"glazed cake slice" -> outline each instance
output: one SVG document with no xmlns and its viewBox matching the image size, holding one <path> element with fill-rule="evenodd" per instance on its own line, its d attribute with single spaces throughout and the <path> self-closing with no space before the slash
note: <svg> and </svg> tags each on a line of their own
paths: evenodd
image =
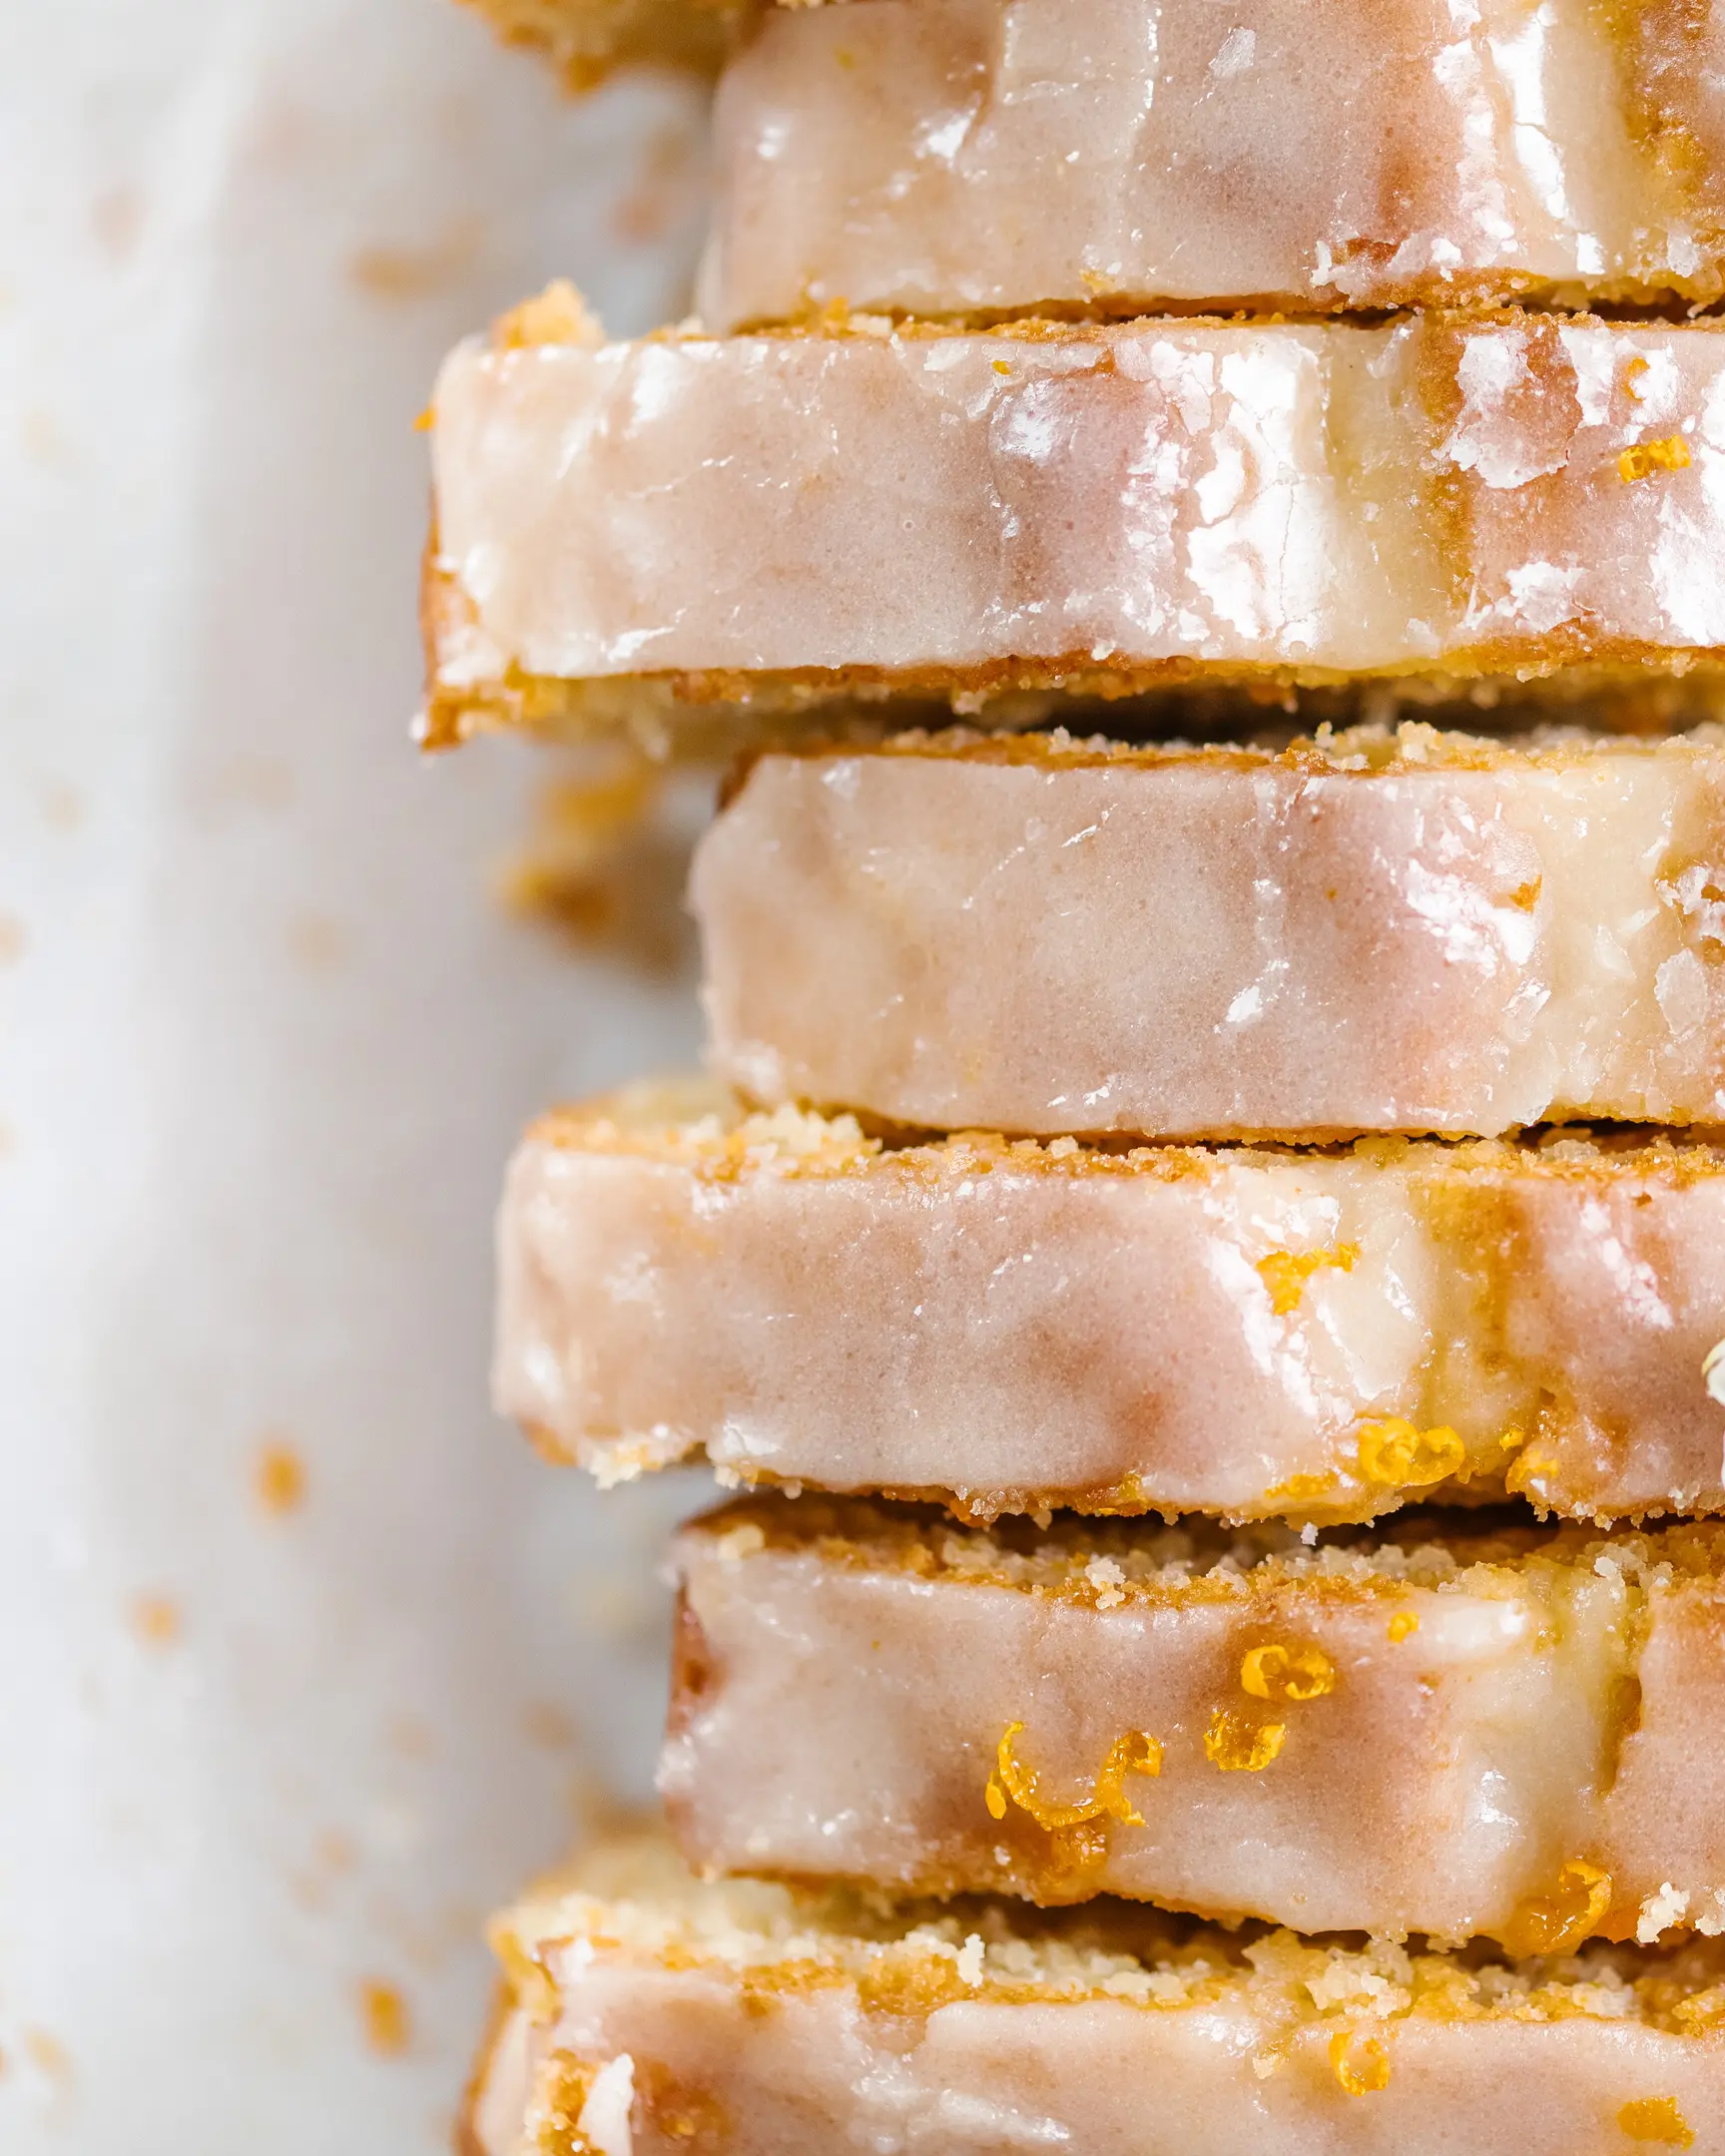
<svg viewBox="0 0 1725 2156">
<path fill-rule="evenodd" d="M 721 195 L 699 304 L 718 328 L 784 320 L 832 303 L 932 317 L 999 318 L 1015 312 L 1371 308 L 1558 297 L 1568 302 L 1718 295 L 1725 221 L 1725 13 L 1707 4 L 1604 9 L 1585 0 L 1493 0 L 1459 11 L 1425 0 L 875 0 L 868 6 L 768 9 L 721 83 L 716 117 Z"/>
<path fill-rule="evenodd" d="M 1725 1529 L 1687 1524 L 1603 1540 L 1577 1528 L 1439 1534 L 1431 1519 L 1399 1536 L 1306 1543 L 1287 1529 L 1157 1528 L 1060 1516 L 1040 1534 L 1023 1522 L 966 1530 L 931 1512 L 809 1496 L 743 1498 L 681 1532 L 679 1642 L 661 1788 L 685 1856 L 698 1870 L 865 1881 L 897 1892 L 1011 1891 L 1051 1904 L 1109 1891 L 1221 1918 L 1452 1940 L 1485 1933 L 1517 1953 L 1568 1946 L 1591 1934 L 1652 1938 L 1669 1926 L 1725 1927 L 1725 1814 L 1711 1796 L 1725 1770 Z"/>
<path fill-rule="evenodd" d="M 512 1162 L 500 1216 L 495 1399 L 554 1457 L 577 1460 L 608 1484 L 702 1451 L 729 1477 L 934 1497 L 975 1518 L 1051 1508 L 1360 1521 L 1420 1498 L 1523 1493 L 1542 1509 L 1597 1519 L 1724 1509 L 1725 1406 L 1708 1388 L 1725 1323 L 1725 1158 L 1714 1147 L 1553 1137 L 1536 1148 L 1374 1141 L 1334 1154 L 1145 1147 L 1126 1152 L 976 1134 L 889 1149 L 854 1124 L 786 1110 L 751 1117 L 713 1086 L 645 1086 L 535 1123 Z"/>
<path fill-rule="evenodd" d="M 986 334 L 869 326 L 722 339 L 683 330 L 632 343 L 597 344 L 566 288 L 458 348 L 443 367 L 434 398 L 435 534 L 426 563 L 427 740 L 441 744 L 483 725 L 603 726 L 642 708 L 740 707 L 770 716 L 862 697 L 986 704 L 1032 691 L 1115 696 L 1179 685 L 1530 678 L 1575 665 L 1607 683 L 1718 661 L 1725 639 L 1725 327 L 1515 315 L 1479 321 L 1428 314 L 1381 326 L 1152 320 L 1117 326 L 1017 323 Z"/>
<path fill-rule="evenodd" d="M 1523 1962 L 1221 1930 L 1112 1904 L 1054 1917 L 982 1902 L 896 1909 L 838 1893 L 796 1893 L 764 1884 L 695 1885 L 650 1843 L 602 1850 L 493 1927 L 506 1993 L 475 2087 L 463 2145 L 467 2156 L 532 2156 L 566 2148 L 594 2156 L 802 2156 L 842 2149 L 958 2151 L 997 2156 L 1050 2147 L 1098 2156 L 1566 2156 L 1654 2145 L 1712 2156 L 1725 2149 L 1725 1959 L 1712 1941 L 1665 1952 L 1604 1947 Z"/>
<path fill-rule="evenodd" d="M 1500 745 L 1418 727 L 1299 742 L 1286 751 L 1127 749 L 1063 738 L 908 737 L 878 751 L 764 755 L 747 771 L 697 852 L 691 890 L 704 945 L 714 1067 L 756 1103 L 842 1106 L 911 1128 L 1300 1140 L 1395 1131 L 1488 1136 L 1547 1120 L 1594 1118 L 1686 1124 L 1725 1118 L 1725 739 L 1711 729 L 1658 745 L 1595 737 Z"/>
</svg>

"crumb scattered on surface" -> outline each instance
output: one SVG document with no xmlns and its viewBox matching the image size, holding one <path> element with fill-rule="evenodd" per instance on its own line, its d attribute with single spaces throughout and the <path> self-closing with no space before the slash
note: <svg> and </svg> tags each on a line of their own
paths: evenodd
<svg viewBox="0 0 1725 2156">
<path fill-rule="evenodd" d="M 528 1704 L 523 1715 L 523 1726 L 528 1740 L 549 1750 L 571 1749 L 577 1742 L 577 1730 L 573 1718 L 561 1705 L 549 1701 L 535 1701 Z"/>
<path fill-rule="evenodd" d="M 429 1757 L 435 1751 L 435 1735 L 429 1724 L 417 1716 L 405 1713 L 397 1716 L 391 1721 L 388 1731 L 388 1742 L 393 1750 L 407 1757 L 421 1759 Z"/>
<path fill-rule="evenodd" d="M 91 230 L 97 244 L 114 265 L 123 266 L 134 253 L 143 230 L 145 205 L 141 192 L 134 187 L 119 186 L 103 190 L 92 200 L 90 211 Z"/>
<path fill-rule="evenodd" d="M 75 453 L 71 439 L 59 419 L 45 407 L 38 406 L 25 410 L 20 425 L 20 434 L 24 450 L 33 461 L 50 465 L 65 465 L 73 461 Z"/>
<path fill-rule="evenodd" d="M 484 238 L 483 222 L 469 215 L 451 219 L 435 239 L 421 247 L 380 244 L 360 248 L 349 258 L 348 275 L 359 288 L 375 297 L 395 301 L 412 300 L 432 294 L 464 272 L 477 257 Z"/>
<path fill-rule="evenodd" d="M 167 1596 L 156 1594 L 142 1594 L 135 1598 L 132 1607 L 132 1627 L 141 1640 L 152 1646 L 169 1646 L 179 1641 L 183 1628 L 182 1614 L 177 1604 Z"/>
<path fill-rule="evenodd" d="M 51 2079 L 63 2085 L 73 2078 L 72 2060 L 64 2045 L 50 2032 L 37 2026 L 23 2031 L 23 2048 L 32 2063 Z"/>
<path fill-rule="evenodd" d="M 39 795 L 44 817 L 52 827 L 68 830 L 78 827 L 85 818 L 85 806 L 79 791 L 64 781 L 49 780 L 40 784 Z"/>
<path fill-rule="evenodd" d="M 291 1442 L 284 1438 L 273 1438 L 262 1445 L 255 1471 L 255 1488 L 258 1500 L 266 1512 L 279 1516 L 297 1510 L 303 1503 L 306 1492 L 306 1474 L 302 1459 Z"/>
<path fill-rule="evenodd" d="M 23 923 L 16 915 L 0 912 L 0 965 L 14 964 L 23 956 L 27 943 L 27 934 Z"/>
<path fill-rule="evenodd" d="M 331 917 L 317 913 L 305 913 L 296 918 L 288 928 L 288 947 L 293 958 L 309 971 L 326 972 L 339 965 L 347 954 L 349 939 L 345 928 Z"/>
<path fill-rule="evenodd" d="M 399 2056 L 408 2049 L 411 2037 L 409 2009 L 398 1987 L 384 1980 L 367 1977 L 359 1985 L 359 2003 L 365 2041 L 372 2051 L 383 2056 Z"/>
<path fill-rule="evenodd" d="M 612 745 L 571 758 L 539 794 L 526 839 L 499 879 L 502 897 L 512 910 L 538 921 L 578 950 L 613 956 L 657 978 L 671 978 L 693 963 L 693 927 L 684 902 L 693 829 L 683 827 L 668 789 L 669 769 L 630 745 Z"/>
</svg>

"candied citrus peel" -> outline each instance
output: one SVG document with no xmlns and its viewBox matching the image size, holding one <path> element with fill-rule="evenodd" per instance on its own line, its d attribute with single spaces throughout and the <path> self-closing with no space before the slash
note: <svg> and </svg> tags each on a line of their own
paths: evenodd
<svg viewBox="0 0 1725 2156">
<path fill-rule="evenodd" d="M 1692 461 L 1688 446 L 1681 436 L 1675 436 L 1631 445 L 1622 451 L 1616 462 L 1620 477 L 1626 483 L 1633 483 L 1661 471 L 1672 472 L 1688 468 Z"/>
<path fill-rule="evenodd" d="M 1203 1740 L 1206 1758 L 1222 1772 L 1261 1772 L 1274 1762 L 1283 1748 L 1288 1728 L 1284 1723 L 1256 1723 L 1228 1708 L 1217 1708 Z"/>
<path fill-rule="evenodd" d="M 1686 2149 L 1693 2145 L 1696 2136 L 1684 2118 L 1676 2099 L 1667 2096 L 1634 2100 L 1623 2104 L 1617 2115 L 1617 2123 L 1628 2140 Z"/>
<path fill-rule="evenodd" d="M 1124 1779 L 1129 1772 L 1154 1778 L 1160 1774 L 1164 1749 L 1158 1739 L 1140 1731 L 1128 1731 L 1114 1741 L 1097 1775 L 1089 1797 L 1069 1805 L 1052 1804 L 1042 1797 L 1035 1773 L 1016 1758 L 1013 1744 L 1026 1725 L 1015 1721 L 1007 1726 L 997 1746 L 996 1766 L 985 1787 L 985 1803 L 990 1816 L 997 1821 L 1005 1819 L 1008 1799 L 1043 1828 L 1057 1831 L 1106 1817 L 1134 1827 L 1145 1824 L 1124 1795 Z"/>
<path fill-rule="evenodd" d="M 1390 2080 L 1390 2063 L 1387 2048 L 1380 2039 L 1372 2037 L 1357 2041 L 1354 2029 L 1341 2029 L 1332 2036 L 1328 2048 L 1329 2061 L 1341 2086 L 1348 2095 L 1357 2097 L 1383 2090 Z"/>
<path fill-rule="evenodd" d="M 1337 1679 L 1336 1667 L 1320 1648 L 1311 1644 L 1297 1648 L 1273 1641 L 1248 1650 L 1241 1665 L 1240 1682 L 1247 1694 L 1260 1700 L 1306 1702 L 1333 1692 Z"/>
<path fill-rule="evenodd" d="M 1392 1416 L 1363 1423 L 1358 1444 L 1359 1469 L 1365 1480 L 1387 1486 L 1418 1487 L 1434 1483 L 1460 1471 L 1465 1465 L 1465 1445 L 1456 1430 L 1443 1424 L 1423 1431 L 1405 1417 Z"/>
<path fill-rule="evenodd" d="M 1506 1926 L 1502 1942 L 1514 1953 L 1526 1955 L 1567 1951 L 1594 1933 L 1610 1905 L 1613 1882 L 1607 1872 L 1585 1860 L 1574 1859 L 1562 1865 L 1551 1892 L 1529 1896 L 1517 1905 Z"/>
<path fill-rule="evenodd" d="M 1255 1268 L 1269 1292 L 1273 1314 L 1279 1317 L 1289 1315 L 1300 1303 L 1307 1281 L 1321 1269 L 1334 1268 L 1349 1273 L 1360 1257 L 1358 1245 L 1344 1244 L 1332 1249 L 1321 1249 L 1297 1255 L 1285 1250 L 1275 1251 L 1258 1261 Z"/>
<path fill-rule="evenodd" d="M 1393 1616 L 1388 1627 L 1388 1636 L 1391 1644 L 1400 1644 L 1419 1629 L 1419 1617 L 1411 1611 L 1400 1611 Z"/>
</svg>

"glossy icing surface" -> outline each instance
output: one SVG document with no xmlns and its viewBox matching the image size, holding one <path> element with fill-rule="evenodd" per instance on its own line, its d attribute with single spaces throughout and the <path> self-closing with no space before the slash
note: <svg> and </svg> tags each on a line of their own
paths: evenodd
<svg viewBox="0 0 1725 2156">
<path fill-rule="evenodd" d="M 1369 1144 L 1343 1157 L 1171 1149 L 1120 1155 L 974 1136 L 887 1152 L 850 1127 L 787 1111 L 740 1120 L 734 1103 L 680 1122 L 674 1098 L 648 1109 L 611 1101 L 542 1119 L 512 1162 L 500 1218 L 495 1399 L 541 1442 L 610 1483 L 703 1450 L 722 1472 L 838 1490 L 929 1491 L 974 1517 L 1053 1506 L 1355 1520 L 1454 1491 L 1517 1491 L 1560 1513 L 1598 1517 L 1724 1509 L 1725 1408 L 1710 1394 L 1703 1364 L 1725 1328 L 1725 1162 L 1714 1148 L 1607 1150 L 1569 1139 L 1532 1153 L 1500 1145 Z M 1438 1448 L 1384 1439 L 1385 1420 L 1447 1433 Z"/>
<path fill-rule="evenodd" d="M 1486 1136 L 1545 1120 L 1717 1121 L 1725 1111 L 1725 755 L 1708 734 L 1655 746 L 1595 740 L 1555 749 L 1494 750 L 1419 728 L 1344 755 L 1205 753 L 1089 757 L 1050 737 L 998 756 L 970 739 L 910 745 L 902 752 L 763 756 L 702 841 L 693 875 L 715 1069 L 755 1101 L 843 1105 L 909 1127 L 1218 1138 L 1404 1131 Z"/>
<path fill-rule="evenodd" d="M 1243 1536 L 1064 1519 L 1044 1533 L 964 1530 L 865 1503 L 751 1498 L 683 1531 L 677 1551 L 684 1596 L 678 1664 L 661 1784 L 684 1855 L 698 1868 L 861 1880 L 908 1892 L 1005 1889 L 1054 1903 L 1112 1891 L 1216 1917 L 1260 1916 L 1302 1929 L 1498 1937 L 1513 1951 L 1599 1932 L 1629 1939 L 1677 1924 L 1725 1928 L 1725 1823 L 1705 1795 L 1725 1767 L 1725 1606 L 1719 1529 L 1672 1526 L 1602 1544 L 1579 1530 L 1305 1546 L 1284 1529 Z"/>
<path fill-rule="evenodd" d="M 566 2148 L 603 2156 L 810 2156 L 814 2149 L 1009 2156 L 1048 2146 L 1091 2156 L 1572 2156 L 1654 2140 L 1715 2156 L 1725 2145 L 1725 2051 L 1718 2033 L 1717 1947 L 1625 1957 L 1608 1950 L 1521 1964 L 1318 1942 L 1132 1921 L 1120 1910 L 1075 1924 L 970 1904 L 890 1914 L 762 1886 L 706 1885 L 599 1853 L 601 1873 L 508 1913 L 494 1931 L 509 1979 L 507 2003 L 475 2090 L 463 2148 L 472 2156 L 535 2156 Z"/>
<path fill-rule="evenodd" d="M 1528 317 L 1468 323 L 1433 315 L 1384 326 L 1153 322 L 1056 332 L 1025 325 L 993 334 L 671 337 L 626 344 L 467 342 L 447 360 L 435 396 L 436 531 L 426 597 L 433 727 L 549 683 L 667 675 L 695 696 L 850 693 L 860 685 L 964 697 L 1037 682 L 1127 688 L 1198 677 L 1322 680 L 1438 673 L 1535 674 L 1583 659 L 1606 668 L 1672 665 L 1725 648 L 1725 328 Z"/>
<path fill-rule="evenodd" d="M 1725 137 L 1719 109 L 1725 23 L 1712 6 L 1418 0 L 1239 0 L 1224 10 L 1197 0 L 870 0 L 869 6 L 769 9 L 723 79 L 716 109 L 720 198 L 698 305 L 712 328 L 781 320 L 833 303 L 932 316 L 998 315 L 1053 304 L 1125 315 L 1153 306 L 1330 308 L 1488 302 L 1525 293 L 1596 299 L 1672 291 L 1703 300 L 1717 296 L 1725 229 Z"/>
</svg>

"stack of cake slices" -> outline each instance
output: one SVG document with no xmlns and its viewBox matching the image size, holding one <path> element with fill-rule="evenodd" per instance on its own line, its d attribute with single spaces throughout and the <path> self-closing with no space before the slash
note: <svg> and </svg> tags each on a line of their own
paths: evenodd
<svg viewBox="0 0 1725 2156">
<path fill-rule="evenodd" d="M 509 725 L 739 756 L 694 865 L 711 1072 L 546 1115 L 511 1164 L 501 1218 L 497 1397 L 548 1452 L 610 1483 L 701 1456 L 737 1494 L 683 1530 L 662 1835 L 604 1844 L 496 1923 L 504 1992 L 464 2130 L 481 2155 L 977 2156 L 1586 2156 L 1644 2145 L 1725 2153 L 1725 736 L 1709 722 L 1725 653 L 1725 326 L 1703 316 L 1725 270 L 1725 8 L 1580 0 L 876 0 L 791 9 L 493 0 L 583 81 L 617 56 L 717 57 L 720 192 L 697 324 L 614 344 L 559 285 L 451 356 L 434 396 L 426 739 Z"/>
</svg>

